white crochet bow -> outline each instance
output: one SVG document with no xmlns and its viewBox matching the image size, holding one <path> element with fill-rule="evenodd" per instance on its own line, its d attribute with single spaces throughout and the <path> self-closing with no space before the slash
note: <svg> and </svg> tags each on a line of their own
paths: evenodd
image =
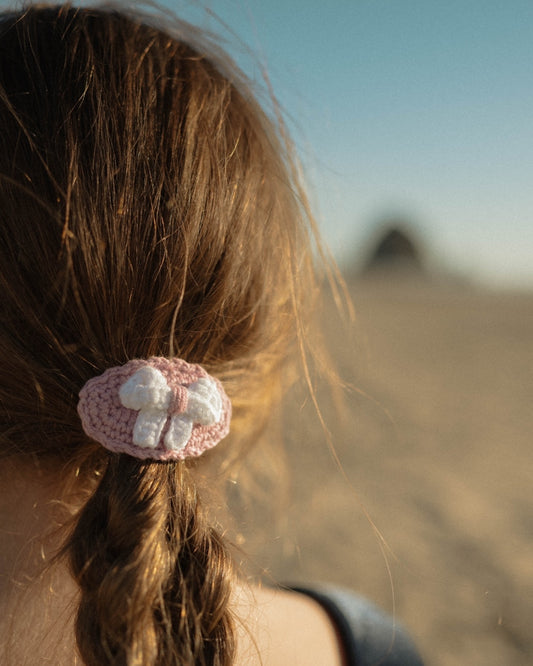
<svg viewBox="0 0 533 666">
<path fill-rule="evenodd" d="M 222 400 L 215 382 L 208 378 L 201 378 L 186 388 L 188 394 L 187 409 L 179 414 L 169 414 L 169 409 L 173 396 L 173 392 L 162 373 L 155 368 L 146 365 L 133 374 L 119 389 L 119 398 L 124 407 L 139 411 L 133 430 L 133 444 L 145 448 L 156 448 L 167 420 L 170 415 L 170 424 L 164 438 L 165 448 L 177 451 L 185 447 L 191 436 L 194 424 L 213 425 L 222 418 Z"/>
</svg>

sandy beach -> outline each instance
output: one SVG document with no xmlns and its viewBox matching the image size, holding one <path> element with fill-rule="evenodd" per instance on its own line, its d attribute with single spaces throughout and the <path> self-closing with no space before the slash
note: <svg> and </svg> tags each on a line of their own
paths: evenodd
<svg viewBox="0 0 533 666">
<path fill-rule="evenodd" d="M 326 302 L 323 314 L 328 346 L 343 378 L 355 387 L 346 397 L 345 410 L 335 411 L 329 387 L 319 387 L 318 394 L 342 470 L 338 468 L 309 399 L 296 395 L 287 412 L 285 426 L 291 481 L 291 505 L 270 533 L 248 543 L 247 548 L 273 580 L 288 582 L 328 581 L 348 586 L 374 600 L 410 629 L 428 665 L 525 666 L 533 662 L 533 406 L 533 294 L 494 292 L 460 283 L 394 278 L 350 280 L 349 287 L 358 319 L 351 333 L 339 325 L 332 302 Z"/>
</svg>

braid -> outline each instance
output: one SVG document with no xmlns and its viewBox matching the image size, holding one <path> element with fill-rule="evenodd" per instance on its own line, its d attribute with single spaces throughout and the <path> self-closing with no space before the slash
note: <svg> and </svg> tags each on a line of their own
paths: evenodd
<svg viewBox="0 0 533 666">
<path fill-rule="evenodd" d="M 76 625 L 76 636 L 81 655 L 87 666 L 156 666 L 185 664 L 222 666 L 231 663 L 233 652 L 233 628 L 228 606 L 232 571 L 231 560 L 220 536 L 208 524 L 188 469 L 182 463 L 154 464 L 119 455 L 111 457 L 99 487 L 83 509 L 67 545 L 72 571 L 82 591 Z"/>
</svg>

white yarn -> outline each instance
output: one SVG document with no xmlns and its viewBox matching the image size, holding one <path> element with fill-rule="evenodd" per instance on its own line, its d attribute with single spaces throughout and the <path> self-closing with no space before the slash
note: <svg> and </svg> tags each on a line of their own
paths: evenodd
<svg viewBox="0 0 533 666">
<path fill-rule="evenodd" d="M 222 399 L 215 383 L 210 378 L 201 378 L 188 387 L 188 406 L 186 412 L 195 422 L 204 425 L 211 425 L 218 422 L 222 415 Z"/>
<path fill-rule="evenodd" d="M 210 378 L 202 378 L 188 387 L 188 402 L 187 409 L 183 413 L 176 415 L 171 418 L 170 426 L 164 440 L 167 448 L 176 451 L 185 447 L 191 435 L 194 422 L 203 425 L 212 425 L 218 422 L 222 415 L 222 400 L 216 385 Z"/>
<path fill-rule="evenodd" d="M 162 373 L 155 368 L 146 365 L 135 373 L 119 388 L 119 397 L 123 406 L 139 411 L 133 431 L 133 444 L 145 448 L 156 448 L 169 415 L 168 411 L 172 398 L 172 391 Z M 169 428 L 164 438 L 165 448 L 177 451 L 185 447 L 191 436 L 194 423 L 202 425 L 213 425 L 222 418 L 222 399 L 215 382 L 208 378 L 201 378 L 188 387 L 188 400 L 187 409 L 182 413 L 171 416 Z"/>
<path fill-rule="evenodd" d="M 168 410 L 172 397 L 172 391 L 162 373 L 155 368 L 146 365 L 133 374 L 119 389 L 119 397 L 122 405 L 130 409 L 139 410 L 139 414 L 135 423 L 133 431 L 133 443 L 144 448 L 156 448 L 168 416 Z"/>
</svg>

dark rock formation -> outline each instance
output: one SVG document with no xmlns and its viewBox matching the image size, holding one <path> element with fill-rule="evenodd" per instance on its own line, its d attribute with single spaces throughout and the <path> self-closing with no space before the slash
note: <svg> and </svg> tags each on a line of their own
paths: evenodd
<svg viewBox="0 0 533 666">
<path fill-rule="evenodd" d="M 412 238 L 410 233 L 403 228 L 391 225 L 387 226 L 370 254 L 365 266 L 365 271 L 385 270 L 394 269 L 408 270 L 410 272 L 422 272 L 424 267 L 421 252 L 417 242 Z"/>
</svg>

